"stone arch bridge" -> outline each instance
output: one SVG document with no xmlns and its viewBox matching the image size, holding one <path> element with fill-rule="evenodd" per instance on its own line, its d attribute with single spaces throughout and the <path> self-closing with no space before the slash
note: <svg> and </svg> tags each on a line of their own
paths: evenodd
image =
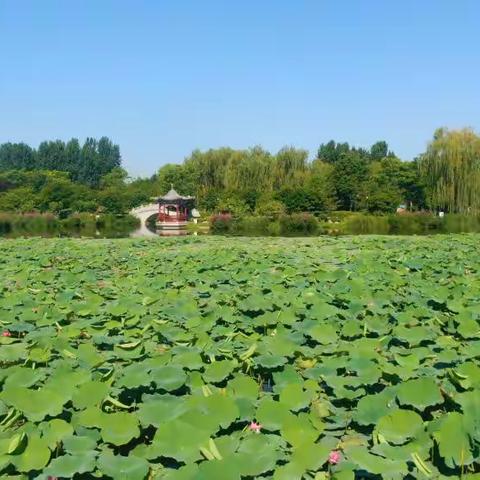
<svg viewBox="0 0 480 480">
<path fill-rule="evenodd" d="M 147 228 L 146 223 L 149 218 L 154 215 L 157 215 L 159 211 L 158 203 L 151 203 L 153 204 L 142 205 L 131 210 L 129 213 L 140 220 L 140 228 L 134 233 L 140 236 L 147 236 L 151 235 L 156 236 L 154 232 L 152 232 Z"/>
</svg>

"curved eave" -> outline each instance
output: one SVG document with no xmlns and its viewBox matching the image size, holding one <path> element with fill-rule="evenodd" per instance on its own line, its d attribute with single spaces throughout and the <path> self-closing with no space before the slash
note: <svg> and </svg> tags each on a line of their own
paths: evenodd
<svg viewBox="0 0 480 480">
<path fill-rule="evenodd" d="M 173 205 L 190 204 L 194 202 L 195 201 L 195 197 L 182 197 L 173 199 L 169 199 L 164 197 L 159 197 L 155 199 L 155 203 L 157 203 L 161 205 Z"/>
</svg>

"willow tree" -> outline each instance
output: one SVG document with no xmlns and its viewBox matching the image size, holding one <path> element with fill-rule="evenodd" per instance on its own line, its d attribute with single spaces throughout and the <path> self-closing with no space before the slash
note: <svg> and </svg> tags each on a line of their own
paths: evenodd
<svg viewBox="0 0 480 480">
<path fill-rule="evenodd" d="M 480 213 L 480 138 L 472 129 L 466 129 L 451 131 L 444 129 L 440 129 L 435 132 L 434 138 L 421 158 L 420 163 L 420 170 L 424 179 L 429 204 L 431 208 L 456 213 Z"/>
</svg>

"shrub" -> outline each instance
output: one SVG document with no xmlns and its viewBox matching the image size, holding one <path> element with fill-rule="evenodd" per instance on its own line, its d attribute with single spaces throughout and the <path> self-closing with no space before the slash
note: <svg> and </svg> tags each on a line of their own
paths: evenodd
<svg viewBox="0 0 480 480">
<path fill-rule="evenodd" d="M 275 200 L 269 201 L 258 205 L 255 213 L 260 216 L 262 216 L 276 219 L 285 214 L 286 210 L 284 205 L 282 202 Z"/>
<path fill-rule="evenodd" d="M 390 229 L 388 217 L 384 216 L 376 216 L 360 214 L 347 216 L 341 229 L 342 233 L 349 234 L 388 234 Z"/>
<path fill-rule="evenodd" d="M 298 213 L 300 214 L 285 215 L 281 216 L 279 221 L 280 223 L 280 233 L 283 235 L 313 235 L 318 233 L 319 228 L 319 224 L 316 218 L 312 214 L 306 213 Z"/>
<path fill-rule="evenodd" d="M 219 214 L 213 215 L 210 219 L 210 229 L 211 233 L 216 234 L 221 234 L 232 233 L 233 225 L 233 219 L 232 215 L 227 213 L 228 214 Z"/>
</svg>

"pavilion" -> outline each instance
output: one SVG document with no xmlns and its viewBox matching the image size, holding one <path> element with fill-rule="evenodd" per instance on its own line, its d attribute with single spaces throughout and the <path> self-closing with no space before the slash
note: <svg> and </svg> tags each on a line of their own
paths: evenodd
<svg viewBox="0 0 480 480">
<path fill-rule="evenodd" d="M 192 215 L 192 210 L 194 210 L 195 201 L 195 197 L 191 196 L 182 196 L 175 191 L 172 184 L 170 191 L 164 196 L 156 198 L 155 200 L 159 205 L 159 211 L 156 226 L 160 229 L 169 230 L 185 228 L 189 219 Z"/>
</svg>

